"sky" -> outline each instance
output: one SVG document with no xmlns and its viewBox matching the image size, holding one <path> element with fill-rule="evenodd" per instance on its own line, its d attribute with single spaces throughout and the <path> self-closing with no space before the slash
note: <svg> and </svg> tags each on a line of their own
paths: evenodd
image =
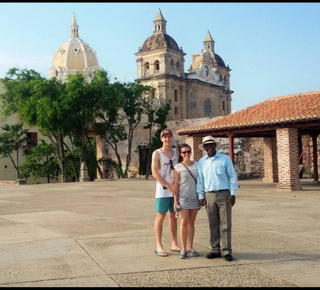
<svg viewBox="0 0 320 290">
<path fill-rule="evenodd" d="M 183 3 L 171 2 L 102 2 L 80 3 L 74 2 L 12 3 L 0 2 L 0 78 L 4 77 L 10 68 L 14 67 L 32 69 L 47 77 L 53 58 L 53 52 L 57 51 L 60 45 L 70 38 L 70 28 L 74 14 L 79 28 L 79 37 L 91 46 L 96 52 L 100 67 L 107 70 L 112 80 L 116 77 L 119 82 L 133 82 L 137 76 L 136 53 L 147 38 L 153 34 L 153 22 L 160 8 L 167 22 L 166 31 L 186 53 L 184 71 L 187 72 L 192 62 L 192 54 L 201 52 L 206 34 L 209 30 L 215 42 L 215 53 L 219 55 L 230 68 L 230 89 L 235 92 L 232 95 L 232 111 L 240 110 L 259 103 L 273 97 L 316 90 L 320 90 L 320 3 L 278 2 L 253 3 L 225 2 L 216 3 L 204 2 L 187 2 Z"/>
</svg>

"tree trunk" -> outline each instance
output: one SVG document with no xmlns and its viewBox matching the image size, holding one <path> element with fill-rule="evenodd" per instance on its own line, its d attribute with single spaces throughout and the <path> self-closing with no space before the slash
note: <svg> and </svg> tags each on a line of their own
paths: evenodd
<svg viewBox="0 0 320 290">
<path fill-rule="evenodd" d="M 149 150 L 147 160 L 146 174 L 145 179 L 148 179 L 150 173 L 149 172 L 150 165 L 151 161 L 152 151 L 151 153 L 152 147 L 152 134 L 151 130 L 152 132 L 152 127 L 150 127 L 149 132 Z"/>
</svg>

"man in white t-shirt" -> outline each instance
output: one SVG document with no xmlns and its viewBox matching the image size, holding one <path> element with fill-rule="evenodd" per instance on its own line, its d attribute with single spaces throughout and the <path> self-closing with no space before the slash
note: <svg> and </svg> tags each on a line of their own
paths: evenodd
<svg viewBox="0 0 320 290">
<path fill-rule="evenodd" d="M 154 226 L 157 246 L 157 250 L 155 252 L 158 256 L 165 257 L 167 256 L 162 244 L 162 236 L 163 222 L 166 216 L 166 214 L 169 210 L 169 227 L 171 238 L 171 251 L 180 252 L 181 249 L 177 242 L 177 221 L 175 217 L 174 204 L 174 199 L 173 194 L 177 193 L 177 189 L 174 185 L 174 167 L 178 162 L 177 150 L 172 148 L 173 134 L 171 130 L 166 129 L 161 132 L 160 136 L 163 146 L 152 153 L 152 162 L 151 166 L 152 172 L 152 176 L 157 180 L 156 189 L 156 216 Z"/>
</svg>

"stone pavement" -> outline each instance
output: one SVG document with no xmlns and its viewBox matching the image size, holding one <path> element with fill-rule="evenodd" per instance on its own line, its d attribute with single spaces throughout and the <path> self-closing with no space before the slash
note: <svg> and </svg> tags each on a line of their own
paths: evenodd
<svg viewBox="0 0 320 290">
<path fill-rule="evenodd" d="M 221 258 L 209 260 L 204 257 L 209 251 L 209 229 L 204 207 L 200 210 L 196 222 L 195 249 L 200 253 L 200 257 L 189 257 L 184 260 L 179 259 L 179 253 L 170 252 L 170 240 L 167 217 L 164 224 L 164 246 L 170 256 L 162 258 L 154 254 L 155 242 L 153 225 L 155 216 L 155 180 L 134 179 L 58 184 L 18 185 L 0 185 L 0 287 L 230 287 L 320 287 L 320 184 L 309 180 L 302 180 L 303 191 L 277 191 L 274 183 L 264 183 L 259 179 L 239 181 L 240 186 L 233 212 L 233 251 L 234 261 L 228 262 Z"/>
</svg>

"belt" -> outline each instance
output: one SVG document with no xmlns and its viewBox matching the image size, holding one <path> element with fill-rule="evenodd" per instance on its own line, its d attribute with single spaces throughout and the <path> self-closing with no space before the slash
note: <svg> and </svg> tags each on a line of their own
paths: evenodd
<svg viewBox="0 0 320 290">
<path fill-rule="evenodd" d="M 207 193 L 211 193 L 216 192 L 226 191 L 230 189 L 222 189 L 220 190 L 207 191 Z"/>
</svg>

